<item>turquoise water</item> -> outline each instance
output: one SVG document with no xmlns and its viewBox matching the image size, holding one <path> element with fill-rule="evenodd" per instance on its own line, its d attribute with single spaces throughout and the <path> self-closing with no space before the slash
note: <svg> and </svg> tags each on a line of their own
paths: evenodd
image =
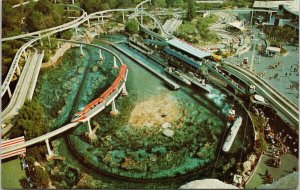
<svg viewBox="0 0 300 190">
<path fill-rule="evenodd" d="M 85 123 L 70 133 L 69 138 L 72 148 L 84 156 L 84 161 L 78 161 L 71 152 L 63 139 L 58 139 L 59 144 L 56 149 L 59 154 L 68 158 L 62 163 L 50 163 L 49 171 L 54 164 L 62 171 L 71 170 L 67 168 L 77 168 L 71 171 L 75 177 L 71 183 L 67 184 L 65 179 L 59 181 L 53 180 L 63 188 L 70 188 L 77 183 L 80 177 L 80 172 L 85 172 L 92 176 L 94 188 L 176 188 L 187 180 L 187 177 L 174 180 L 170 183 L 158 182 L 152 183 L 148 182 L 140 183 L 127 182 L 111 177 L 87 169 L 84 162 L 88 163 L 104 171 L 121 176 L 140 178 L 156 178 L 176 176 L 180 176 L 196 169 L 200 172 L 193 173 L 193 178 L 211 177 L 212 173 L 211 168 L 214 164 L 220 145 L 225 125 L 225 114 L 234 101 L 223 92 L 214 88 L 212 94 L 206 95 L 201 90 L 187 87 L 183 87 L 177 91 L 169 91 L 160 80 L 120 53 L 116 52 L 127 65 L 129 69 L 127 88 L 129 95 L 126 97 L 120 96 L 115 103 L 120 113 L 117 117 L 109 116 L 110 106 L 93 119 L 92 126 L 101 126 L 96 132 L 97 140 L 91 143 L 83 135 L 87 130 Z M 91 48 L 85 48 L 88 53 L 83 59 L 88 60 L 86 64 L 75 61 L 77 56 L 67 56 L 75 51 L 79 53 L 78 49 L 69 50 L 62 60 L 61 69 L 60 67 L 44 71 L 41 76 L 44 80 L 39 80 L 39 88 L 44 87 L 36 96 L 43 101 L 44 106 L 50 113 L 53 108 L 45 103 L 46 94 L 51 94 L 49 86 L 54 85 L 49 82 L 53 73 L 57 72 L 64 76 L 69 76 L 68 72 L 73 73 L 81 66 L 85 66 L 87 72 L 85 76 L 78 74 L 83 80 L 74 83 L 74 95 L 70 96 L 67 106 L 69 113 L 74 112 L 83 105 L 92 100 L 107 88 L 111 82 L 114 75 L 110 69 L 105 70 L 105 64 L 101 66 L 97 60 L 98 50 Z M 171 138 L 163 136 L 159 128 L 148 127 L 134 128 L 127 123 L 131 113 L 137 104 L 159 96 L 166 95 L 177 101 L 181 111 L 180 119 L 173 122 L 171 128 L 175 135 Z M 221 170 L 224 164 L 230 161 L 229 157 L 239 157 L 245 128 L 241 128 L 230 153 L 226 155 L 221 155 L 218 160 L 218 165 Z M 140 54 L 138 58 L 155 67 L 155 64 Z M 57 124 L 69 121 L 58 117 L 53 117 Z M 107 69 L 112 61 L 107 53 Z M 98 71 L 92 72 L 93 66 L 99 66 Z M 73 69 L 68 62 L 78 65 Z M 134 163 L 131 170 L 127 163 Z M 221 174 L 216 176 L 222 177 L 222 172 L 217 171 Z M 64 90 L 56 92 L 63 94 Z M 101 43 L 98 39 L 94 43 Z M 129 51 L 134 51 L 127 47 Z M 106 74 L 111 73 L 111 77 Z M 52 94 L 49 99 L 53 98 Z"/>
</svg>

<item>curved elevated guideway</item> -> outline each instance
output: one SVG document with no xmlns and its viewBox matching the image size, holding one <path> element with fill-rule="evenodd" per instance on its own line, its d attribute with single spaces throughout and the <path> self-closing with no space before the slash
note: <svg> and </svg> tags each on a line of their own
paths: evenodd
<svg viewBox="0 0 300 190">
<path fill-rule="evenodd" d="M 234 65 L 228 62 L 221 67 L 225 70 L 229 72 L 238 77 L 245 82 L 250 85 L 255 85 L 256 87 L 256 91 L 261 95 L 265 97 L 273 108 L 282 119 L 286 121 L 292 126 L 294 130 L 298 131 L 299 119 L 298 107 L 285 97 L 279 92 L 271 86 L 265 81 L 253 73 L 249 71 Z"/>
<path fill-rule="evenodd" d="M 87 17 L 87 13 L 84 10 L 77 6 L 71 5 L 59 4 L 60 6 L 64 6 L 74 8 L 78 10 L 82 13 L 80 17 L 78 17 L 74 20 L 70 22 L 54 27 L 38 31 L 24 34 L 19 35 L 10 37 L 4 38 L 1 39 L 2 42 L 12 40 L 19 39 L 31 36 L 39 35 L 53 31 L 57 30 L 71 26 L 73 27 L 74 26 L 78 24 L 79 22 Z"/>
<path fill-rule="evenodd" d="M 21 55 L 26 52 L 26 48 L 30 47 L 34 43 L 43 38 L 58 32 L 77 27 L 87 21 L 89 25 L 89 19 L 98 18 L 95 16 L 99 15 L 102 16 L 107 13 L 121 11 L 121 12 L 134 11 L 137 17 L 138 13 L 148 16 L 153 19 L 160 29 L 164 38 L 172 36 L 165 32 L 160 21 L 156 17 L 142 9 L 138 10 L 141 5 L 152 0 L 146 0 L 138 5 L 135 9 L 118 9 L 101 11 L 88 15 L 82 10 L 83 14 L 72 22 L 59 26 L 53 28 L 13 37 L 2 39 L 3 41 L 27 37 L 38 34 L 39 36 L 31 40 L 22 46 L 15 55 L 12 65 L 6 78 L 2 86 L 2 96 L 7 91 L 10 82 L 14 73 L 17 68 Z M 230 71 L 246 81 L 250 84 L 255 84 L 259 92 L 273 105 L 275 110 L 279 113 L 279 116 L 284 116 L 287 121 L 293 126 L 298 126 L 299 122 L 298 117 L 298 107 L 293 105 L 275 90 L 253 74 L 235 66 L 231 65 L 227 65 L 223 67 L 229 71 Z M 6 153 L 35 144 L 42 141 L 45 141 L 47 145 L 49 156 L 53 155 L 50 148 L 48 139 L 66 131 L 78 125 L 78 122 L 72 122 L 51 132 L 36 138 L 17 145 L 2 150 L 2 154 Z M 85 114 L 85 118 L 81 120 L 81 122 L 90 121 L 88 120 L 98 113 L 111 103 L 114 105 L 114 99 L 125 89 L 125 84 L 127 77 L 127 69 L 124 80 L 119 85 L 117 90 L 112 93 L 101 103 L 96 105 Z M 260 10 L 266 12 L 275 12 L 277 11 Z M 115 55 L 121 64 L 122 62 L 119 57 Z M 237 10 L 224 10 L 227 11 L 239 11 Z M 221 11 L 219 10 L 207 10 L 210 11 Z M 90 133 L 91 133 L 90 123 L 89 125 Z M 253 9 L 252 11 L 261 11 Z M 247 10 L 244 11 L 251 11 L 251 9 Z M 83 44 L 82 42 L 77 42 Z M 23 69 L 24 74 L 25 69 Z"/>
<path fill-rule="evenodd" d="M 51 152 L 48 139 L 64 132 L 78 125 L 80 123 L 78 122 L 72 122 L 55 130 L 47 133 L 43 135 L 25 142 L 21 144 L 19 144 L 2 149 L 2 154 L 5 154 L 19 149 L 24 148 L 43 141 L 47 141 L 46 142 L 48 149 L 48 155 L 53 157 L 53 153 Z M 126 68 L 126 73 L 123 81 L 119 84 L 118 89 L 110 94 L 109 95 L 103 102 L 97 105 L 91 109 L 85 115 L 84 119 L 80 120 L 80 122 L 84 122 L 88 121 L 97 114 L 102 111 L 102 110 L 113 102 L 113 107 L 115 107 L 114 101 L 121 92 L 124 93 L 126 90 L 127 70 Z M 86 44 L 82 42 L 72 41 L 67 41 L 69 42 L 81 44 L 90 45 L 107 51 L 111 53 L 116 57 L 116 61 L 115 63 L 116 65 L 117 61 L 122 65 L 123 65 L 122 61 L 116 54 L 109 50 L 100 46 L 90 44 Z M 89 131 L 90 134 L 93 131 Z M 63 40 L 66 41 L 68 40 Z M 90 125 L 89 128 L 90 130 Z"/>
<path fill-rule="evenodd" d="M 44 51 L 40 54 L 37 53 L 37 49 L 35 51 L 27 60 L 24 67 L 17 84 L 16 87 L 14 94 L 12 96 L 11 100 L 8 105 L 4 110 L 2 113 L 2 120 L 4 121 L 8 119 L 10 117 L 16 115 L 18 110 L 24 103 L 26 99 L 31 99 L 33 94 L 38 75 L 42 62 L 44 54 Z"/>
<path fill-rule="evenodd" d="M 2 87 L 2 96 L 9 89 L 9 85 L 17 68 L 19 71 L 18 63 L 23 53 L 27 56 L 26 53 L 26 49 L 31 46 L 36 42 L 41 39 L 45 37 L 49 37 L 51 35 L 71 28 L 75 28 L 87 21 L 89 26 L 89 19 L 92 19 L 98 15 L 102 15 L 113 12 L 122 12 L 133 11 L 137 9 L 130 9 L 115 9 L 96 12 L 88 15 L 83 10 L 83 15 L 75 20 L 69 23 L 56 27 L 33 33 L 22 35 L 17 36 L 5 39 L 2 39 L 2 41 L 29 37 L 34 35 L 39 34 L 39 36 L 29 41 L 22 46 L 17 52 L 14 58 L 13 62 L 11 66 L 8 74 L 4 82 L 1 87 Z M 50 133 L 29 141 L 15 147 L 11 147 L 2 151 L 4 153 L 19 149 L 19 146 L 26 147 L 44 140 L 46 141 L 47 147 L 50 156 L 50 151 L 48 139 L 49 138 L 61 133 L 77 125 L 76 122 L 62 127 Z M 93 108 L 91 113 L 96 114 L 100 112 L 105 107 L 97 106 L 96 112 Z M 112 99 L 108 98 L 108 102 L 106 102 L 106 106 L 114 100 L 116 96 L 115 92 Z M 17 98 L 13 98 L 9 104 L 15 105 L 17 101 Z M 119 57 L 111 51 L 106 50 L 110 52 L 122 63 Z M 126 91 L 125 84 L 126 79 L 121 87 Z M 28 92 L 29 96 L 32 96 L 33 92 Z M 34 69 L 34 72 L 37 72 L 38 69 Z M 22 106 L 24 104 L 18 104 L 18 106 Z M 85 43 L 79 42 L 75 42 L 83 44 Z M 32 84 L 30 87 L 32 91 Z M 87 118 L 90 118 L 89 114 Z M 9 118 L 5 117 L 4 119 Z M 23 74 L 24 76 L 27 74 Z M 36 80 L 34 76 L 34 80 Z M 115 105 L 114 103 L 113 101 L 113 105 Z M 127 79 L 127 72 L 126 77 Z M 37 75 L 33 74 L 35 76 Z M 7 113 L 4 114 L 7 115 Z M 97 45 L 92 45 L 95 46 Z"/>
</svg>

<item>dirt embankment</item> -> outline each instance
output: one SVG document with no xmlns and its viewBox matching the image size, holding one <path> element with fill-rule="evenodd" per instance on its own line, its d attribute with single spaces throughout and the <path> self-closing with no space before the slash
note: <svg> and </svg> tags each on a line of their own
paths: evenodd
<svg viewBox="0 0 300 190">
<path fill-rule="evenodd" d="M 134 127 L 153 126 L 161 126 L 164 122 L 172 123 L 178 120 L 180 117 L 182 110 L 179 105 L 179 104 L 178 100 L 177 100 L 169 94 L 165 95 L 164 93 L 164 95 L 160 95 L 155 97 L 153 97 L 145 101 L 138 103 L 135 107 L 131 114 L 131 116 L 128 123 Z"/>
<path fill-rule="evenodd" d="M 68 42 L 64 42 L 60 47 L 56 49 L 54 54 L 50 57 L 48 62 L 47 63 L 43 63 L 42 68 L 47 68 L 45 67 L 53 66 L 58 63 L 59 58 L 61 58 L 67 50 L 75 46 L 76 45 Z M 91 43 L 93 39 L 94 36 L 91 33 L 93 32 L 98 35 L 105 32 L 101 26 L 99 25 L 94 26 L 96 27 L 92 27 L 85 30 L 84 34 L 79 35 L 75 36 L 76 35 L 72 36 L 71 40 L 84 42 L 87 43 Z"/>
</svg>

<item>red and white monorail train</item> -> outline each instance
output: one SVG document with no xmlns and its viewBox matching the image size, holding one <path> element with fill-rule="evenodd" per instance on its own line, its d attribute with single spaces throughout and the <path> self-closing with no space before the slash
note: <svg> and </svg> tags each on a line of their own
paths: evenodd
<svg viewBox="0 0 300 190">
<path fill-rule="evenodd" d="M 85 107 L 75 114 L 72 120 L 72 122 L 79 122 L 86 118 L 86 114 L 92 109 L 94 108 L 99 104 L 103 102 L 116 90 L 118 90 L 121 84 L 124 80 L 126 75 L 127 70 L 127 66 L 125 64 L 121 64 L 119 72 L 116 78 L 110 87 L 103 93 L 97 98 L 85 106 Z"/>
</svg>

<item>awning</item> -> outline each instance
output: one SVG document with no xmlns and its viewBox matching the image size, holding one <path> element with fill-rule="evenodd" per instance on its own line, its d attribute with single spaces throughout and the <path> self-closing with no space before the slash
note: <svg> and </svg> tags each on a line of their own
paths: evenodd
<svg viewBox="0 0 300 190">
<path fill-rule="evenodd" d="M 202 59 L 200 58 L 204 58 L 207 57 L 211 55 L 211 53 L 205 52 L 198 49 L 176 38 L 174 38 L 166 42 L 170 44 L 170 45 L 175 47 L 187 53 L 188 54 L 190 54 L 196 57 Z"/>
</svg>

